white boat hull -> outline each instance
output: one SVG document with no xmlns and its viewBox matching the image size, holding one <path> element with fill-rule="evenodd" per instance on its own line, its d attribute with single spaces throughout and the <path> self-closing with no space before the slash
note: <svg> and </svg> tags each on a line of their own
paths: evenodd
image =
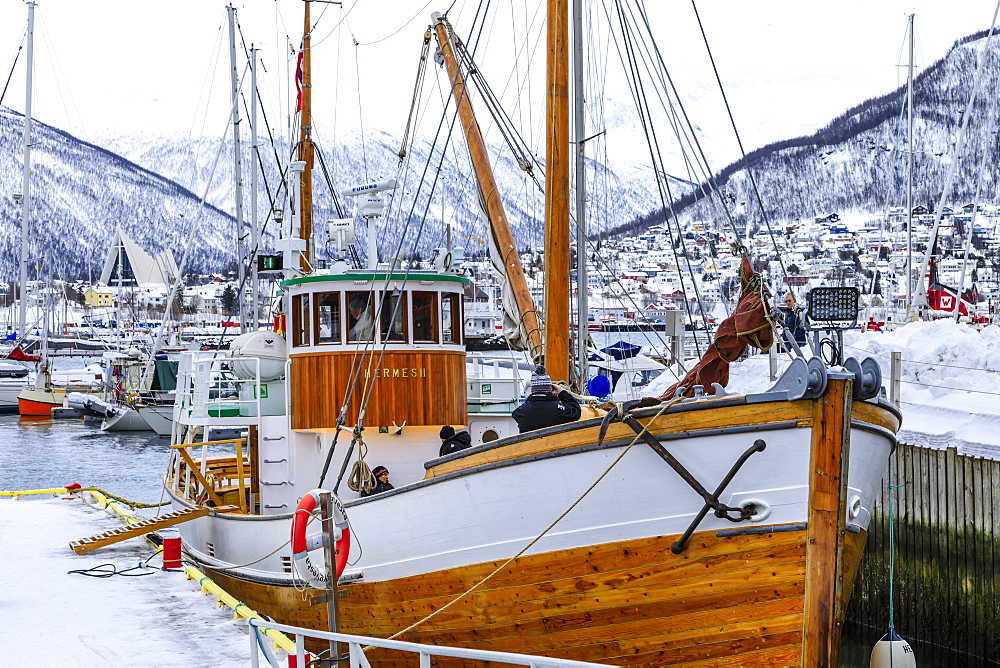
<svg viewBox="0 0 1000 668">
<path fill-rule="evenodd" d="M 704 504 L 700 496 L 645 444 L 637 443 L 612 467 L 628 444 L 615 447 L 597 446 L 569 455 L 563 454 L 461 472 L 417 482 L 376 497 L 344 501 L 354 538 L 361 547 L 344 572 L 346 576 L 363 574 L 365 581 L 386 580 L 511 557 L 541 533 L 581 496 L 581 502 L 528 550 L 528 554 L 656 536 L 683 533 Z M 760 522 L 733 523 L 708 514 L 697 530 L 729 530 L 736 526 L 796 524 L 807 522 L 809 428 L 785 428 L 684 439 L 664 444 L 705 487 L 713 489 L 740 455 L 760 437 L 767 449 L 751 456 L 719 499 L 736 507 L 751 500 L 770 511 Z M 243 520 L 237 515 L 215 515 L 182 526 L 185 548 L 205 564 L 228 565 L 253 562 L 288 539 L 290 515 L 297 498 L 268 498 L 268 486 L 262 489 L 262 505 L 281 506 L 279 515 Z M 854 500 L 848 522 L 864 530 L 894 441 L 890 435 L 857 428 L 852 429 L 848 496 Z M 249 568 L 235 569 L 235 575 L 292 583 L 282 563 L 291 556 L 287 548 Z M 306 460 L 295 467 L 303 478 L 322 467 L 322 462 Z M 599 476 L 611 466 L 610 473 L 598 482 Z M 175 498 L 176 510 L 187 505 Z"/>
<path fill-rule="evenodd" d="M 118 411 L 116 415 L 103 420 L 101 424 L 101 430 L 114 432 L 121 431 L 151 431 L 152 429 L 148 423 L 135 409 L 128 407 L 118 407 Z"/>
<path fill-rule="evenodd" d="M 173 422 L 172 418 L 173 414 L 173 406 L 145 405 L 140 405 L 136 409 L 140 416 L 145 420 L 149 427 L 160 436 L 170 436 L 172 432 Z"/>
</svg>

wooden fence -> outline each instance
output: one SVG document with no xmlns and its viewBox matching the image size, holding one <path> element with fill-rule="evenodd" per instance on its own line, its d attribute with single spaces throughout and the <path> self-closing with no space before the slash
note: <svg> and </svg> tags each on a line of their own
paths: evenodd
<svg viewBox="0 0 1000 668">
<path fill-rule="evenodd" d="M 883 492 L 871 519 L 867 548 L 855 584 L 845 626 L 842 666 L 868 665 L 867 654 L 888 628 L 890 591 L 890 530 L 889 495 L 892 495 L 895 558 L 892 597 L 895 602 L 895 630 L 913 646 L 917 666 L 1000 666 L 1000 572 L 1000 461 L 958 455 L 954 449 L 936 450 L 899 444 L 890 461 L 891 478 L 883 481 Z"/>
</svg>

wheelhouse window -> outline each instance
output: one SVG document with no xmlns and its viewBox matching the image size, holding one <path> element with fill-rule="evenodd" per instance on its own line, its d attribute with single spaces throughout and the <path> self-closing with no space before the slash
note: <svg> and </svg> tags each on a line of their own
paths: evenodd
<svg viewBox="0 0 1000 668">
<path fill-rule="evenodd" d="M 347 292 L 347 299 L 348 306 L 347 313 L 348 341 L 371 341 L 373 336 L 374 310 L 373 296 L 371 292 Z"/>
<path fill-rule="evenodd" d="M 329 292 L 315 294 L 316 310 L 316 323 L 317 327 L 316 338 L 317 344 L 341 343 L 342 337 L 341 306 L 340 302 L 341 292 Z"/>
<path fill-rule="evenodd" d="M 461 344 L 462 328 L 461 299 L 459 294 L 455 293 L 444 293 L 442 296 L 442 340 L 446 343 Z"/>
<path fill-rule="evenodd" d="M 310 295 L 306 295 L 298 295 L 293 297 L 293 304 L 292 343 L 293 347 L 310 346 Z"/>
<path fill-rule="evenodd" d="M 438 342 L 436 305 L 437 293 L 430 291 L 414 291 L 412 295 L 413 307 L 414 342 Z"/>
<path fill-rule="evenodd" d="M 392 342 L 406 342 L 407 338 L 406 325 L 406 295 L 402 293 L 385 292 L 383 299 L 380 316 L 381 326 L 381 336 L 383 341 Z"/>
</svg>

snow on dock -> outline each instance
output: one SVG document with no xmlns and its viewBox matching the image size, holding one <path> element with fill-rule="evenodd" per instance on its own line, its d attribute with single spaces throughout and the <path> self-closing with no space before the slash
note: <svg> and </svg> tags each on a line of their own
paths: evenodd
<svg viewBox="0 0 1000 668">
<path fill-rule="evenodd" d="M 217 606 L 215 598 L 202 594 L 199 585 L 180 572 L 160 570 L 160 557 L 144 539 L 132 539 L 81 555 L 73 554 L 69 542 L 123 526 L 119 520 L 76 499 L 67 500 L 49 495 L 0 498 L 0 570 L 4 575 L 0 596 L 0 616 L 3 620 L 3 665 L 35 665 L 45 657 L 76 666 L 124 667 L 156 665 L 166 667 L 243 667 L 250 664 L 250 643 L 244 621 L 235 621 L 231 609 Z M 154 567 L 101 578 L 68 573 L 110 564 L 122 572 L 148 559 Z"/>
</svg>

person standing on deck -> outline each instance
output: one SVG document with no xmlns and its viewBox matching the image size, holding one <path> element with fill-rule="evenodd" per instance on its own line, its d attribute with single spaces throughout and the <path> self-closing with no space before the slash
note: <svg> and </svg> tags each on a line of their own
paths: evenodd
<svg viewBox="0 0 1000 668">
<path fill-rule="evenodd" d="M 581 415 L 581 408 L 578 402 L 566 388 L 559 388 L 558 394 L 554 393 L 556 389 L 543 366 L 537 366 L 531 377 L 530 384 L 531 392 L 523 404 L 513 411 L 512 416 L 518 424 L 520 433 L 540 429 L 578 420 Z"/>
<path fill-rule="evenodd" d="M 442 444 L 439 453 L 439 457 L 454 453 L 471 447 L 472 443 L 471 435 L 465 430 L 456 432 L 454 428 L 448 425 L 444 425 L 440 431 L 439 435 L 442 440 Z"/>
</svg>

